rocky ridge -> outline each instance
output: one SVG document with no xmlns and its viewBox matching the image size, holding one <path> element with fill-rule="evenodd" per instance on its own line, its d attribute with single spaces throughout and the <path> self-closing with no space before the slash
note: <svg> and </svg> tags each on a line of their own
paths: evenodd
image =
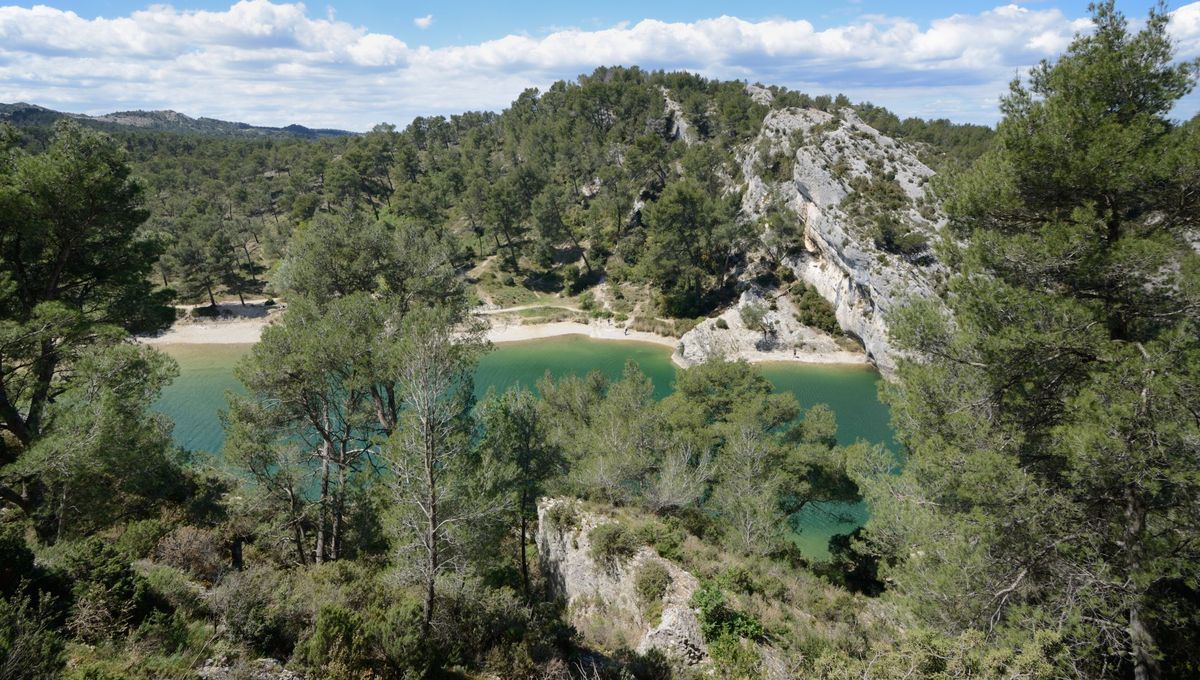
<svg viewBox="0 0 1200 680">
<path fill-rule="evenodd" d="M 591 534 L 594 529 L 611 521 L 604 516 L 581 509 L 576 500 L 549 498 L 539 501 L 537 542 L 540 564 L 556 593 L 567 602 L 569 621 L 587 638 L 589 630 L 599 626 L 609 629 L 617 628 L 632 634 L 638 639 L 630 640 L 640 654 L 657 649 L 678 665 L 692 666 L 708 662 L 708 656 L 697 616 L 689 602 L 699 583 L 696 577 L 644 546 L 626 559 L 610 564 L 596 563 L 591 554 Z M 656 622 L 648 616 L 639 602 L 635 586 L 635 574 L 650 561 L 660 563 L 670 575 L 671 581 L 662 598 L 661 615 Z"/>
<path fill-rule="evenodd" d="M 927 251 L 917 258 L 886 251 L 842 207 L 856 177 L 865 181 L 882 175 L 900 187 L 908 205 L 894 218 L 932 242 L 944 219 L 926 194 L 926 183 L 934 174 L 908 147 L 872 129 L 847 107 L 836 115 L 813 109 L 789 108 L 769 111 L 755 140 L 741 151 L 739 158 L 745 183 L 740 212 L 745 219 L 761 220 L 773 206 L 793 212 L 803 225 L 804 246 L 801 251 L 783 258 L 783 263 L 833 305 L 838 323 L 844 331 L 862 343 L 867 359 L 889 377 L 896 367 L 897 352 L 888 335 L 890 313 L 910 297 L 931 298 L 934 284 L 943 269 Z M 683 336 L 681 355 L 689 365 L 717 355 L 735 359 L 748 345 L 733 336 L 717 332 L 716 321 L 710 319 Z M 778 346 L 813 352 L 830 351 L 829 340 L 818 341 L 823 334 L 810 330 L 811 339 L 795 329 L 787 314 L 778 314 L 778 327 L 785 331 Z M 790 160 L 791 176 L 776 181 L 763 175 L 767 160 L 781 154 Z M 748 284 L 737 307 L 747 304 L 747 295 L 760 298 L 764 294 Z M 769 103 L 770 91 L 755 87 L 750 93 L 763 103 Z M 726 323 L 733 326 L 727 311 Z"/>
</svg>

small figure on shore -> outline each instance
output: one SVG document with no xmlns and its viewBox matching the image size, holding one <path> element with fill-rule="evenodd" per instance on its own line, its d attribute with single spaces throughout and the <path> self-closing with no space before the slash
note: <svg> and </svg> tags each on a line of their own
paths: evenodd
<svg viewBox="0 0 1200 680">
<path fill-rule="evenodd" d="M 626 326 L 624 329 L 624 335 L 627 336 L 628 336 L 629 330 L 628 326 L 627 328 Z"/>
<path fill-rule="evenodd" d="M 793 357 L 796 358 L 797 356 L 797 349 L 794 345 L 793 347 Z"/>
</svg>

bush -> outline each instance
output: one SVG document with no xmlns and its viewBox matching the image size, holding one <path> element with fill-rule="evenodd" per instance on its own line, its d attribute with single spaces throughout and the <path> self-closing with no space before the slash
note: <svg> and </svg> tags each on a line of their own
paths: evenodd
<svg viewBox="0 0 1200 680">
<path fill-rule="evenodd" d="M 57 632 L 50 604 L 45 597 L 36 607 L 24 592 L 16 592 L 10 597 L 0 599 L 4 614 L 0 618 L 0 677 L 15 680 L 35 680 L 58 677 L 64 664 L 63 654 L 64 642 Z"/>
<path fill-rule="evenodd" d="M 591 311 L 596 309 L 596 301 L 592 291 L 586 291 L 579 295 L 578 301 L 581 308 L 585 311 Z"/>
<path fill-rule="evenodd" d="M 33 579 L 36 571 L 34 554 L 26 545 L 18 525 L 2 525 L 0 529 L 0 560 L 0 597 L 12 596 L 22 586 L 23 582 Z"/>
<path fill-rule="evenodd" d="M 729 636 L 757 641 L 763 640 L 765 632 L 761 623 L 752 617 L 728 607 L 724 593 L 714 583 L 704 583 L 693 595 L 689 604 L 698 611 L 702 631 L 706 641 L 713 642 L 724 636 Z"/>
<path fill-rule="evenodd" d="M 623 525 L 615 522 L 600 525 L 594 528 L 589 534 L 590 546 L 590 556 L 596 563 L 612 566 L 620 563 L 634 555 L 641 546 L 635 534 Z"/>
<path fill-rule="evenodd" d="M 360 678 L 368 668 L 369 645 L 361 616 L 357 613 L 336 605 L 325 605 L 320 610 L 312 633 L 297 652 L 303 664 L 320 673 L 320 677 L 332 680 Z"/>
<path fill-rule="evenodd" d="M 556 503 L 546 510 L 546 518 L 551 526 L 560 533 L 568 529 L 573 529 L 577 527 L 579 518 L 575 503 L 569 501 Z"/>
<path fill-rule="evenodd" d="M 742 306 L 739 310 L 740 316 L 743 323 L 748 329 L 764 333 L 768 330 L 766 323 L 766 319 L 767 309 L 761 304 L 756 302 Z"/>
<path fill-rule="evenodd" d="M 727 321 L 723 318 L 719 317 L 716 321 L 715 325 L 717 329 L 725 330 L 729 328 Z"/>
<path fill-rule="evenodd" d="M 214 583 L 224 567 L 224 548 L 221 542 L 212 531 L 184 525 L 162 538 L 155 551 L 157 561 L 175 567 L 208 584 Z"/>
<path fill-rule="evenodd" d="M 188 642 L 188 632 L 186 622 L 178 613 L 170 614 L 160 611 L 156 611 L 146 618 L 138 628 L 135 634 L 138 642 L 147 645 L 150 649 L 168 654 L 173 654 L 184 648 Z"/>
<path fill-rule="evenodd" d="M 283 658 L 290 655 L 301 631 L 307 624 L 304 615 L 293 610 L 289 605 L 286 592 L 277 592 L 281 574 L 270 569 L 237 573 L 226 578 L 217 598 L 217 607 L 225 624 L 229 637 L 234 641 L 248 646 L 258 653 Z"/>
<path fill-rule="evenodd" d="M 635 591 L 641 604 L 645 606 L 660 601 L 673 581 L 669 571 L 660 560 L 651 560 L 644 563 L 636 572 L 634 583 Z"/>
<path fill-rule="evenodd" d="M 157 564 L 151 566 L 143 575 L 155 595 L 176 610 L 181 610 L 195 617 L 206 616 L 210 612 L 201 587 L 193 582 L 180 570 L 170 566 Z"/>
<path fill-rule="evenodd" d="M 421 638 L 421 604 L 415 600 L 406 600 L 398 603 L 391 603 L 385 611 L 372 617 L 367 626 L 367 634 L 380 657 L 380 676 L 389 677 L 424 677 L 429 661 L 428 647 Z"/>
<path fill-rule="evenodd" d="M 840 327 L 836 315 L 834 307 L 817 292 L 812 286 L 800 283 L 792 287 L 793 301 L 797 308 L 796 319 L 801 324 L 822 330 L 831 334 L 840 333 Z"/>
<path fill-rule="evenodd" d="M 161 540 L 170 530 L 170 526 L 161 520 L 155 519 L 147 519 L 128 523 L 121 535 L 117 538 L 115 543 L 117 548 L 132 560 L 150 557 Z"/>
<path fill-rule="evenodd" d="M 146 580 L 134 572 L 125 555 L 99 537 L 93 537 L 69 547 L 64 556 L 61 567 L 66 576 L 72 580 L 72 592 L 74 603 L 68 626 L 76 636 L 87 642 L 95 642 L 109 638 L 140 622 L 155 609 L 156 602 Z"/>
<path fill-rule="evenodd" d="M 680 561 L 682 557 L 680 550 L 685 538 L 685 533 L 676 526 L 670 526 L 655 519 L 652 519 L 636 527 L 635 534 L 640 542 L 654 548 L 660 556 L 670 560 Z"/>
</svg>

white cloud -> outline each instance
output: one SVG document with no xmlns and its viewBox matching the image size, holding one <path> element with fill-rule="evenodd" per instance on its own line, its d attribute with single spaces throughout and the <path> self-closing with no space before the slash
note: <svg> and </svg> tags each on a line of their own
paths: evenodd
<svg viewBox="0 0 1200 680">
<path fill-rule="evenodd" d="M 434 18 L 432 14 L 429 14 L 422 17 L 413 18 L 413 24 L 418 28 L 423 30 L 428 28 L 434 23 Z"/>
<path fill-rule="evenodd" d="M 290 123 L 365 129 L 382 120 L 404 123 L 417 115 L 503 108 L 525 87 L 544 87 L 558 78 L 570 78 L 600 65 L 637 64 L 647 68 L 690 69 L 709 76 L 775 83 L 814 93 L 839 92 L 889 106 L 903 115 L 944 116 L 959 120 L 990 121 L 997 117 L 996 100 L 1013 74 L 1060 52 L 1088 21 L 1054 10 L 1007 5 L 977 14 L 954 14 L 922 26 L 904 17 L 866 16 L 821 31 L 803 19 L 773 19 L 753 22 L 727 16 L 685 23 L 671 23 L 650 19 L 599 30 L 557 29 L 540 36 L 510 35 L 476 44 L 433 48 L 415 45 L 326 16 L 310 16 L 303 4 L 242 0 L 224 11 L 184 11 L 160 4 L 114 19 L 89 19 L 50 7 L 0 7 L 0 101 L 28 101 L 69 110 L 97 113 L 123 108 L 171 108 L 193 114 L 279 125 Z M 1176 9 L 1171 29 L 1181 57 L 1200 57 L 1200 1 Z M 432 15 L 413 20 L 422 29 L 432 23 Z"/>
</svg>

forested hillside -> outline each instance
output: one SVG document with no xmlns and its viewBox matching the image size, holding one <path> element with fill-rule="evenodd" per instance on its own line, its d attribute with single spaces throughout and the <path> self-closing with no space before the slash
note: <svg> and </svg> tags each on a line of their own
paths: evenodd
<svg viewBox="0 0 1200 680">
<path fill-rule="evenodd" d="M 415 220 L 447 240 L 464 271 L 493 258 L 494 266 L 483 268 L 483 299 L 523 299 L 529 290 L 577 293 L 601 279 L 647 286 L 658 294 L 647 312 L 657 317 L 696 317 L 728 301 L 739 270 L 762 245 L 763 229 L 738 211 L 744 184 L 740 161 L 770 110 L 805 106 L 835 113 L 851 106 L 846 97 L 813 97 L 776 88 L 748 90 L 744 83 L 710 81 L 689 74 L 603 68 L 574 82 L 558 82 L 544 92 L 526 91 L 504 112 L 417 119 L 402 131 L 384 124 L 361 136 L 315 140 L 281 138 L 247 139 L 213 128 L 208 135 L 107 129 L 127 151 L 130 163 L 143 185 L 151 218 L 144 227 L 166 250 L 158 266 L 161 285 L 174 289 L 186 301 L 215 301 L 215 296 L 264 292 L 267 271 L 279 261 L 294 230 L 318 215 L 350 221 L 358 211 L 386 221 Z M 899 139 L 910 139 L 921 155 L 935 165 L 968 161 L 980 152 L 990 135 L 988 128 L 912 119 L 902 122 L 885 110 L 866 104 L 857 109 Z M 21 126 L 20 143 L 28 148 L 44 147 L 50 128 Z M 780 156 L 762 170 L 774 180 L 784 180 L 791 167 Z M 676 223 L 685 216 L 686 232 Z"/>
<path fill-rule="evenodd" d="M 1093 8 L 1094 27 L 1004 95 L 998 129 L 906 120 L 871 105 L 683 74 L 611 67 L 519 97 L 505 112 L 418 119 L 402 131 L 384 124 L 363 135 L 312 139 L 94 128 L 72 121 L 3 127 L 0 136 L 0 608 L 0 678 L 780 678 L 1188 678 L 1200 673 L 1200 223 L 1200 119 L 1174 121 L 1171 107 L 1195 87 L 1200 64 L 1175 62 L 1161 12 L 1132 30 L 1110 1 Z M 894 379 L 883 388 L 902 450 L 836 440 L 838 415 L 822 404 L 805 409 L 748 363 L 713 359 L 680 371 L 665 399 L 633 363 L 615 381 L 595 373 L 475 396 L 473 376 L 487 345 L 477 308 L 568 297 L 586 310 L 679 331 L 752 289 L 793 296 L 800 323 L 835 334 L 850 326 L 868 349 L 896 345 Z M 243 390 L 227 395 L 224 448 L 214 456 L 179 449 L 154 402 L 179 370 L 171 357 L 134 339 L 169 327 L 181 302 L 205 304 L 249 295 L 279 297 L 288 305 L 235 369 Z M 806 559 L 792 540 L 796 512 L 821 501 L 864 501 L 872 513 L 866 527 L 830 540 L 830 561 Z M 768 336 L 767 309 L 743 305 L 744 322 Z M 849 316 L 886 311 L 886 325 Z"/>
</svg>

